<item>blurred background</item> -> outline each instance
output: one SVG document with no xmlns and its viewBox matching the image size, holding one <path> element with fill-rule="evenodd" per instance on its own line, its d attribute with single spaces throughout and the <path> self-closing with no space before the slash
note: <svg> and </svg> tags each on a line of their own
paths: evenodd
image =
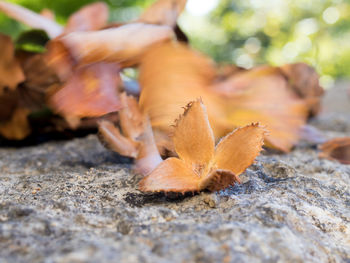
<svg viewBox="0 0 350 263">
<path fill-rule="evenodd" d="M 350 78 L 350 0 L 230 0 L 189 0 L 186 9 L 179 21 L 180 26 L 189 38 L 192 46 L 214 58 L 217 62 L 232 63 L 245 68 L 249 68 L 261 64 L 279 65 L 287 63 L 302 61 L 314 66 L 321 76 L 321 84 L 326 88 L 332 87 L 336 79 Z M 10 2 L 16 3 L 38 12 L 45 8 L 53 10 L 59 23 L 64 23 L 68 16 L 82 6 L 95 1 L 87 0 L 10 0 Z M 144 8 L 155 2 L 151 0 L 104 0 L 110 7 L 110 21 L 129 21 L 137 18 Z M 0 32 L 16 37 L 21 31 L 26 30 L 25 26 L 0 14 Z"/>
</svg>

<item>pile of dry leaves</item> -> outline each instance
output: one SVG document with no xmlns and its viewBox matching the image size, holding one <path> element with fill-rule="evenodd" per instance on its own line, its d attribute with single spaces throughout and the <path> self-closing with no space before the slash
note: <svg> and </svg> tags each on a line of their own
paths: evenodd
<svg viewBox="0 0 350 263">
<path fill-rule="evenodd" d="M 152 5 L 136 20 L 125 24 L 108 22 L 109 10 L 104 3 L 98 2 L 84 7 L 72 15 L 64 27 L 55 22 L 54 14 L 47 10 L 39 14 L 7 2 L 0 1 L 0 10 L 9 16 L 33 28 L 14 41 L 8 36 L 0 35 L 0 135 L 11 140 L 20 140 L 28 136 L 33 128 L 29 119 L 42 118 L 42 132 L 52 129 L 59 131 L 69 128 L 98 127 L 101 140 L 107 147 L 121 154 L 135 159 L 135 168 L 146 176 L 139 185 L 142 191 L 173 191 L 177 192 L 198 191 L 204 189 L 219 190 L 240 181 L 238 177 L 254 160 L 261 150 L 264 142 L 266 146 L 284 152 L 290 151 L 300 138 L 300 132 L 309 118 L 316 115 L 320 109 L 320 99 L 323 93 L 318 81 L 318 75 L 310 66 L 301 63 L 284 65 L 280 67 L 262 66 L 247 70 L 231 65 L 217 65 L 209 58 L 190 48 L 186 36 L 177 24 L 177 19 L 185 6 L 187 0 L 159 0 Z M 338 154 L 349 163 L 349 142 L 339 141 L 341 151 L 333 144 L 323 146 L 323 156 L 337 159 Z M 137 80 L 126 79 L 125 68 L 133 68 L 138 74 Z M 137 84 L 138 89 L 131 89 Z"/>
</svg>

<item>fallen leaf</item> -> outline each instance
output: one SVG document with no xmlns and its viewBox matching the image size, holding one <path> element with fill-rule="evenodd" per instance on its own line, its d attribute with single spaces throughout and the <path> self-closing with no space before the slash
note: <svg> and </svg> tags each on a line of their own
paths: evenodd
<svg viewBox="0 0 350 263">
<path fill-rule="evenodd" d="M 139 143 L 136 142 L 122 135 L 119 130 L 112 122 L 103 120 L 105 121 L 100 121 L 98 125 L 99 129 L 99 136 L 100 140 L 105 147 L 120 154 L 121 155 L 133 158 L 137 158 L 138 152 Z"/>
<path fill-rule="evenodd" d="M 162 160 L 156 147 L 151 126 L 147 116 L 143 115 L 139 110 L 137 102 L 135 98 L 122 93 L 120 97 L 121 98 L 122 108 L 119 112 L 119 120 L 120 129 L 115 126 L 112 122 L 104 121 L 99 123 L 99 138 L 103 145 L 112 150 L 122 155 L 130 157 L 135 159 L 135 170 L 142 174 L 147 174 L 155 168 Z"/>
<path fill-rule="evenodd" d="M 76 12 L 70 16 L 64 29 L 64 33 L 68 33 L 76 31 L 86 31 L 97 30 L 102 28 L 106 25 L 109 15 L 108 5 L 103 2 L 96 2 L 91 4 L 90 4 L 83 7 Z"/>
<path fill-rule="evenodd" d="M 49 94 L 49 104 L 55 112 L 59 113 L 68 120 L 75 120 L 84 117 L 97 117 L 111 112 L 118 111 L 121 107 L 118 92 L 118 85 L 120 85 L 119 70 L 118 66 L 114 64 L 110 64 L 101 62 L 89 65 L 76 69 L 71 76 L 61 87 L 51 90 Z M 74 122 L 71 123 L 74 127 Z"/>
<path fill-rule="evenodd" d="M 20 63 L 26 78 L 26 80 L 20 85 L 17 88 L 19 95 L 19 104 L 24 107 L 33 111 L 42 110 L 40 109 L 46 108 L 46 94 L 48 90 L 51 86 L 59 83 L 59 79 L 51 68 L 47 64 L 44 58 L 44 55 L 39 53 L 39 54 L 23 51 L 18 51 L 16 55 Z"/>
<path fill-rule="evenodd" d="M 4 88 L 7 88 L 11 90 L 15 90 L 18 84 L 24 81 L 25 77 L 23 72 L 18 61 L 15 57 L 14 50 L 14 45 L 10 37 L 0 34 L 0 96 L 2 93 Z"/>
<path fill-rule="evenodd" d="M 344 137 L 342 138 L 336 138 L 328 141 L 321 145 L 320 146 L 319 148 L 321 152 L 319 153 L 319 157 L 337 161 L 343 164 L 350 164 L 350 137 Z"/>
<path fill-rule="evenodd" d="M 240 181 L 238 177 L 245 169 L 251 165 L 256 157 L 260 152 L 262 148 L 265 131 L 262 127 L 257 124 L 249 125 L 243 128 L 239 128 L 228 134 L 220 141 L 216 147 L 212 130 L 209 123 L 205 108 L 201 100 L 197 100 L 188 104 L 183 115 L 175 122 L 173 140 L 175 148 L 179 158 L 169 158 L 164 161 L 139 183 L 139 187 L 141 191 L 150 192 L 179 192 L 183 193 L 188 191 L 197 192 L 201 190 L 208 189 L 212 191 L 221 190 Z"/>
<path fill-rule="evenodd" d="M 294 144 L 298 142 L 300 138 L 300 130 L 306 121 L 307 111 L 307 107 L 305 102 L 299 98 L 289 89 L 288 84 L 276 68 L 264 66 L 246 71 L 242 71 L 232 75 L 233 76 L 216 84 L 212 87 L 219 94 L 223 95 L 225 99 L 222 103 L 224 110 L 225 119 L 221 120 L 222 132 L 225 131 L 224 125 L 233 126 L 243 126 L 253 122 L 259 122 L 267 127 L 270 133 L 266 145 L 283 151 L 288 152 Z"/>
<path fill-rule="evenodd" d="M 306 103 L 291 91 L 285 78 L 280 73 L 279 69 L 271 67 L 263 67 L 250 70 L 235 70 L 233 75 L 224 77 L 218 73 L 213 62 L 204 56 L 181 44 L 168 42 L 151 47 L 143 57 L 140 66 L 139 80 L 141 89 L 140 100 L 141 109 L 149 115 L 153 127 L 165 133 L 169 133 L 172 120 L 181 114 L 181 108 L 185 103 L 199 97 L 206 101 L 209 119 L 212 124 L 215 137 L 219 138 L 234 128 L 258 122 L 267 127 L 270 133 L 267 141 L 267 145 L 286 152 L 299 140 L 299 130 L 306 123 L 307 109 Z"/>
<path fill-rule="evenodd" d="M 109 62 L 120 63 L 123 67 L 132 65 L 138 62 L 140 55 L 150 46 L 155 43 L 164 41 L 173 37 L 173 30 L 167 26 L 152 25 L 137 23 L 124 25 L 119 27 L 95 31 L 83 32 L 73 32 L 53 40 L 48 44 L 49 53 L 47 57 L 50 65 L 52 65 L 63 60 L 65 65 L 70 65 L 76 63 L 81 65 L 104 61 Z M 53 46 L 54 50 L 50 50 Z"/>
<path fill-rule="evenodd" d="M 306 101 L 310 112 L 310 116 L 314 116 L 318 114 L 320 110 L 321 106 L 321 99 L 324 93 L 323 89 L 319 83 L 319 77 L 315 70 L 307 64 L 303 63 L 297 63 L 295 64 L 287 64 L 280 67 L 281 70 L 285 75 L 288 81 L 289 86 L 298 96 Z"/>
<path fill-rule="evenodd" d="M 6 138 L 12 140 L 20 140 L 26 137 L 30 134 L 31 131 L 27 117 L 30 111 L 28 109 L 22 108 L 17 108 L 12 115 L 10 120 L 4 122 L 0 121 L 0 135 L 1 135 Z"/>
<path fill-rule="evenodd" d="M 55 38 L 63 32 L 63 27 L 58 24 L 54 21 L 42 15 L 36 13 L 26 8 L 22 7 L 18 5 L 3 1 L 0 1 L 0 11 L 1 11 L 10 17 L 27 25 L 33 28 L 41 29 L 45 31 L 51 38 Z"/>
</svg>

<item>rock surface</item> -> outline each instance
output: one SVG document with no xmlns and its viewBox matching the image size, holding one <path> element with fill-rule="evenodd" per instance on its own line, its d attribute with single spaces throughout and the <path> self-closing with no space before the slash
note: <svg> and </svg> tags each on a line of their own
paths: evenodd
<svg viewBox="0 0 350 263">
<path fill-rule="evenodd" d="M 137 184 L 141 177 L 130 172 L 130 160 L 121 157 L 103 148 L 93 134 L 85 138 L 64 142 L 51 142 L 37 146 L 18 149 L 0 148 L 0 262 L 58 262 L 62 263 L 81 262 L 315 262 L 350 262 L 350 167 L 326 160 L 318 159 L 315 145 L 300 143 L 293 152 L 285 156 L 266 151 L 241 177 L 243 183 L 220 192 L 181 196 L 156 194 L 143 194 L 137 190 Z M 350 121 L 345 114 L 328 112 L 313 121 L 313 125 L 324 130 L 329 137 L 342 136 L 350 132 Z"/>
</svg>

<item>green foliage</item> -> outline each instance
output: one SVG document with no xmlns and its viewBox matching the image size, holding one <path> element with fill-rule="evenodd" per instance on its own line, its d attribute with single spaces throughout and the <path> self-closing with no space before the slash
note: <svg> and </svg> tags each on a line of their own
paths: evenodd
<svg viewBox="0 0 350 263">
<path fill-rule="evenodd" d="M 16 49 L 19 49 L 31 52 L 41 53 L 46 51 L 45 46 L 45 44 L 49 41 L 49 37 L 47 35 L 45 31 L 39 30 L 33 29 L 35 30 L 24 31 L 26 32 L 21 33 L 17 39 L 16 40 Z"/>
<path fill-rule="evenodd" d="M 320 74 L 324 76 L 323 80 L 329 80 L 339 77 L 350 76 L 350 0 L 234 0 L 221 0 L 218 6 L 206 19 L 206 23 L 210 25 L 210 29 L 203 28 L 201 34 L 195 34 L 192 39 L 193 45 L 204 52 L 212 55 L 219 61 L 232 62 L 247 68 L 258 64 L 267 63 L 274 65 L 278 65 L 300 61 L 306 62 L 314 66 Z M 209 41 L 200 40 L 200 35 L 209 35 Z M 219 32 L 220 38 L 215 38 L 210 32 Z M 187 31 L 191 39 L 192 29 Z"/>
<path fill-rule="evenodd" d="M 15 3 L 30 9 L 36 12 L 40 12 L 44 9 L 48 9 L 53 11 L 55 13 L 56 19 L 59 23 L 63 24 L 72 13 L 76 11 L 83 6 L 90 3 L 97 2 L 96 0 L 6 0 L 9 2 Z M 143 8 L 153 1 L 147 0 L 146 1 L 140 0 L 100 0 L 109 4 L 110 10 L 110 21 L 127 21 L 136 18 Z M 16 37 L 22 32 L 29 28 L 15 21 L 0 13 L 0 32 Z"/>
</svg>

